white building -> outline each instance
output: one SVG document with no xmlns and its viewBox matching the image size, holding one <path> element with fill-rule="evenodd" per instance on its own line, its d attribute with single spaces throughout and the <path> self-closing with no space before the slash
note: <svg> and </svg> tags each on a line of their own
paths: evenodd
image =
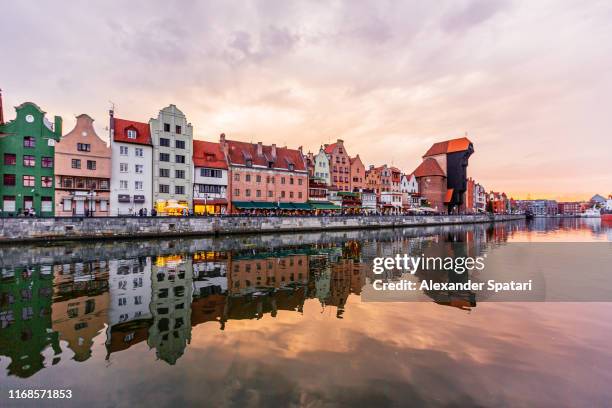
<svg viewBox="0 0 612 408">
<path fill-rule="evenodd" d="M 227 192 L 228 182 L 228 165 L 220 144 L 206 141 L 194 140 L 193 145 L 194 180 L 193 189 L 193 209 L 196 214 L 224 214 L 227 212 L 228 202 Z"/>
<path fill-rule="evenodd" d="M 362 208 L 363 212 L 370 214 L 377 212 L 377 197 L 376 192 L 372 189 L 363 189 L 361 192 L 361 196 Z"/>
<path fill-rule="evenodd" d="M 169 105 L 160 111 L 158 117 L 149 121 L 153 151 L 153 200 L 159 212 L 163 213 L 170 200 L 174 200 L 177 204 L 192 209 L 193 166 L 192 162 L 193 142 L 193 129 L 191 124 L 187 122 L 185 115 L 174 105 Z"/>
<path fill-rule="evenodd" d="M 402 174 L 401 178 L 400 187 L 400 191 L 402 194 L 402 208 L 415 208 L 420 206 L 420 200 L 418 188 L 418 183 L 414 174 Z"/>
<path fill-rule="evenodd" d="M 110 198 L 110 212 L 111 216 L 124 215 L 137 215 L 140 209 L 146 210 L 148 214 L 153 207 L 152 182 L 152 151 L 151 138 L 148 124 L 116 118 L 111 110 L 110 115 L 110 135 L 112 155 L 111 187 Z"/>
<path fill-rule="evenodd" d="M 331 181 L 330 164 L 329 156 L 325 153 L 324 148 L 321 146 L 318 154 L 314 156 L 314 178 L 323 180 L 327 186 L 331 185 Z"/>
<path fill-rule="evenodd" d="M 381 212 L 385 214 L 397 214 L 401 213 L 402 209 L 402 192 L 387 191 L 383 191 L 380 195 L 381 205 Z"/>
<path fill-rule="evenodd" d="M 109 284 L 110 302 L 108 319 L 110 328 L 117 324 L 135 320 L 151 318 L 150 308 L 151 296 L 151 257 L 146 258 L 119 260 L 109 260 Z"/>
</svg>

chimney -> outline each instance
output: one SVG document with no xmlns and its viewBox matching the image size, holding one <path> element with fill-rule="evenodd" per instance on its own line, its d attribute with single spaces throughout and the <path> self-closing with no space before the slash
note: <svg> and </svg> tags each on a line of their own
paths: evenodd
<svg viewBox="0 0 612 408">
<path fill-rule="evenodd" d="M 109 140 L 111 144 L 113 143 L 114 139 L 115 126 L 114 125 L 114 108 L 111 108 L 109 111 Z"/>
<path fill-rule="evenodd" d="M 225 138 L 225 133 L 221 133 L 220 136 L 220 143 L 225 143 L 226 139 Z"/>
<path fill-rule="evenodd" d="M 229 151 L 229 147 L 227 143 L 226 142 L 225 135 L 226 134 L 222 133 L 220 135 L 220 143 L 221 149 L 226 157 L 227 158 Z"/>
<path fill-rule="evenodd" d="M 2 91 L 0 88 L 0 125 L 4 123 L 3 109 L 2 96 Z"/>
<path fill-rule="evenodd" d="M 303 155 L 303 146 L 299 146 L 298 148 L 299 152 Z"/>
<path fill-rule="evenodd" d="M 256 149 L 257 156 L 262 156 L 263 154 L 263 149 L 262 142 L 258 142 L 257 145 L 257 151 Z"/>
<path fill-rule="evenodd" d="M 271 152 L 273 161 L 274 160 L 276 160 L 277 153 L 276 148 L 276 144 L 272 144 L 271 147 Z"/>
</svg>

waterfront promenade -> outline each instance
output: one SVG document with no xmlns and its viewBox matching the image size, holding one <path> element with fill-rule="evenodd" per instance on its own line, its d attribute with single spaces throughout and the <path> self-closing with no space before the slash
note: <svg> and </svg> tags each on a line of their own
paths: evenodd
<svg viewBox="0 0 612 408">
<path fill-rule="evenodd" d="M 275 233 L 288 232 L 409 227 L 496 222 L 523 219 L 523 215 L 500 215 L 481 214 L 475 215 L 355 216 L 291 216 L 269 217 L 247 216 L 193 217 L 98 217 L 87 218 L 75 217 L 36 218 L 0 218 L 0 243 L 11 243 L 19 241 L 39 241 L 93 239 L 103 239 L 180 236 L 199 236 L 233 234 Z"/>
</svg>

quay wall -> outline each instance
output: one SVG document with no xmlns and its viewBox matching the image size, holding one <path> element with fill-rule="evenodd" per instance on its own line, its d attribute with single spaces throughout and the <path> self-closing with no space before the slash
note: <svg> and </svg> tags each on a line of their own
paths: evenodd
<svg viewBox="0 0 612 408">
<path fill-rule="evenodd" d="M 94 217 L 90 218 L 72 217 L 38 218 L 0 218 L 0 243 L 12 243 L 20 241 L 40 241 L 94 239 L 114 239 L 147 237 L 198 236 L 236 234 L 274 233 L 375 228 L 395 228 L 495 222 L 523 219 L 522 215 L 461 215 L 429 216 L 419 215 L 417 216 L 340 216 L 322 217 L 306 216 L 278 217 L 238 216 L 216 217 Z"/>
</svg>

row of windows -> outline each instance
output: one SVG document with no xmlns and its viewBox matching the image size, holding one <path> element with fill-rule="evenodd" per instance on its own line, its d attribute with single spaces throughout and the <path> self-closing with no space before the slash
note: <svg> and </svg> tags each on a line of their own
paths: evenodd
<svg viewBox="0 0 612 408">
<path fill-rule="evenodd" d="M 3 200 L 2 207 L 5 212 L 10 212 L 21 211 L 21 208 L 16 208 L 16 197 L 14 196 L 4 195 Z M 53 201 L 52 197 L 44 196 L 41 199 L 41 212 L 49 212 L 53 211 L 52 201 Z M 32 196 L 23 196 L 23 208 L 32 208 L 34 200 Z"/>
<path fill-rule="evenodd" d="M 159 192 L 162 193 L 166 194 L 170 194 L 170 186 L 165 184 L 159 184 Z M 179 195 L 185 194 L 185 187 L 183 186 L 174 186 L 174 194 L 181 194 Z"/>
<path fill-rule="evenodd" d="M 76 178 L 68 177 L 63 177 L 59 183 L 61 187 L 70 188 L 94 190 L 109 190 L 109 179 L 98 179 L 86 178 L 74 177 Z"/>
<path fill-rule="evenodd" d="M 245 189 L 244 192 L 245 193 L 245 197 L 251 197 L 251 193 L 252 193 L 251 189 Z M 274 196 L 274 192 L 272 190 L 268 190 L 267 192 L 267 196 L 268 198 L 272 198 Z M 240 189 L 234 189 L 234 196 L 239 198 L 240 194 Z M 256 190 L 255 195 L 257 197 L 262 197 L 262 190 Z M 285 199 L 287 195 L 285 191 L 281 191 L 280 193 L 280 197 Z M 290 191 L 288 195 L 289 198 L 294 198 L 294 192 Z M 298 192 L 297 194 L 297 198 L 303 198 L 303 194 L 302 192 Z"/>
<path fill-rule="evenodd" d="M 159 177 L 170 177 L 170 169 L 164 168 L 160 168 L 159 171 Z M 180 179 L 185 179 L 185 170 L 175 170 L 175 178 Z"/>
<path fill-rule="evenodd" d="M 74 169 L 81 169 L 81 159 L 72 159 L 71 162 L 71 167 Z M 96 170 L 96 161 L 92 160 L 87 160 L 86 162 L 88 171 L 89 170 Z"/>
<path fill-rule="evenodd" d="M 171 125 L 168 123 L 164 123 L 163 128 L 164 126 L 164 132 L 170 132 L 171 130 Z M 181 134 L 182 132 L 182 128 L 180 125 L 176 125 L 175 128 L 175 133 L 177 134 Z"/>
<path fill-rule="evenodd" d="M 200 175 L 203 177 L 222 178 L 222 172 L 221 170 L 213 169 L 203 168 L 201 169 L 200 170 Z"/>
<path fill-rule="evenodd" d="M 23 155 L 23 166 L 28 167 L 36 167 L 36 157 L 32 155 Z M 4 164 L 9 166 L 17 164 L 17 154 L 5 153 L 4 156 Z M 41 157 L 41 168 L 53 168 L 53 157 Z"/>
<path fill-rule="evenodd" d="M 272 176 L 266 176 L 266 183 L 271 184 L 275 184 L 275 178 Z M 240 181 L 242 176 L 238 173 L 234 173 L 234 181 Z M 245 182 L 251 182 L 253 177 L 249 174 L 246 174 L 244 178 L 245 178 Z M 255 182 L 260 183 L 262 182 L 262 175 L 255 175 Z M 280 177 L 280 184 L 286 184 L 286 177 Z M 294 184 L 294 177 L 289 177 L 289 184 L 292 185 Z M 298 185 L 302 185 L 304 180 L 300 178 L 296 181 L 298 181 Z"/>
<path fill-rule="evenodd" d="M 134 150 L 135 156 L 138 157 L 143 157 L 144 155 L 144 151 L 142 147 L 135 147 Z M 124 156 L 128 156 L 129 154 L 129 148 L 126 146 L 120 146 L 120 155 Z"/>
<path fill-rule="evenodd" d="M 350 168 L 348 167 L 341 167 L 337 168 L 336 166 L 333 166 L 333 172 L 345 173 L 349 174 L 350 172 Z"/>
<path fill-rule="evenodd" d="M 3 174 L 3 186 L 16 186 L 16 174 Z M 24 187 L 35 187 L 35 176 L 31 175 L 23 175 L 22 179 L 22 183 Z M 53 178 L 50 176 L 41 176 L 41 187 L 53 187 Z"/>
<path fill-rule="evenodd" d="M 122 190 L 127 190 L 128 188 L 128 181 L 126 180 L 120 180 L 119 187 Z M 143 190 L 143 182 L 141 181 L 134 181 L 134 189 L 137 190 Z"/>
<path fill-rule="evenodd" d="M 169 162 L 170 160 L 170 154 L 168 153 L 161 153 L 160 151 L 159 156 L 159 161 L 164 162 Z M 175 155 L 175 162 L 178 163 L 184 164 L 185 162 L 185 156 L 183 155 Z"/>
<path fill-rule="evenodd" d="M 120 163 L 119 170 L 120 168 L 120 172 L 125 173 L 127 173 L 129 170 L 129 164 L 127 163 Z M 134 167 L 135 174 L 136 173 L 142 174 L 144 170 L 144 165 L 140 164 L 135 164 Z"/>
<path fill-rule="evenodd" d="M 199 184 L 198 187 L 198 192 L 201 193 L 208 193 L 219 194 L 226 188 L 218 185 L 209 185 Z"/>
<path fill-rule="evenodd" d="M 163 147 L 170 147 L 170 139 L 166 138 L 160 138 L 160 142 L 159 145 Z M 175 140 L 175 148 L 181 149 L 185 149 L 185 141 L 181 140 Z"/>
<path fill-rule="evenodd" d="M 334 182 L 338 182 L 342 183 L 343 182 L 347 183 L 349 182 L 348 177 L 344 177 L 344 180 L 342 177 L 334 176 L 333 175 L 333 180 Z"/>
</svg>

